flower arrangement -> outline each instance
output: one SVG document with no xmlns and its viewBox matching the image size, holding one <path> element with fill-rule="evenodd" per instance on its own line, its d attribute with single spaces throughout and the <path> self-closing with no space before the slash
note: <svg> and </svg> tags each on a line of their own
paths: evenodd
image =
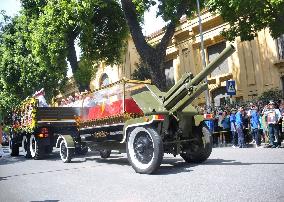
<svg viewBox="0 0 284 202">
<path fill-rule="evenodd" d="M 12 117 L 13 123 L 13 127 L 16 132 L 24 132 L 29 133 L 33 132 L 36 126 L 36 109 L 37 103 L 35 98 L 26 98 L 16 110 L 14 110 Z"/>
</svg>

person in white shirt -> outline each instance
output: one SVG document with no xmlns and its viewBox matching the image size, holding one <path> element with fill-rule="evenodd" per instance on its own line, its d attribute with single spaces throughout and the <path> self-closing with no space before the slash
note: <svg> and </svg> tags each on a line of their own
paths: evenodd
<svg viewBox="0 0 284 202">
<path fill-rule="evenodd" d="M 279 141 L 279 124 L 278 124 L 281 118 L 281 115 L 280 110 L 275 108 L 275 103 L 272 101 L 270 101 L 268 105 L 268 109 L 264 113 L 266 124 L 268 128 L 269 138 L 269 147 L 275 148 L 275 147 L 279 146 L 278 139 Z"/>
<path fill-rule="evenodd" d="M 39 107 L 48 107 L 48 105 L 44 96 L 45 96 L 45 92 L 43 87 L 40 91 L 36 91 L 34 95 L 32 96 L 35 97 L 37 100 L 38 98 L 39 103 Z"/>
</svg>

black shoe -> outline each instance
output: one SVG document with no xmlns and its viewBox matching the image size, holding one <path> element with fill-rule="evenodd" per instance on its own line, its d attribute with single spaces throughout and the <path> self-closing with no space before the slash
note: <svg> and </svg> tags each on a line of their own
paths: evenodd
<svg viewBox="0 0 284 202">
<path fill-rule="evenodd" d="M 271 148 L 273 146 L 271 145 L 265 145 L 264 148 Z"/>
<path fill-rule="evenodd" d="M 275 144 L 274 146 L 273 144 L 271 148 L 276 148 Z"/>
</svg>

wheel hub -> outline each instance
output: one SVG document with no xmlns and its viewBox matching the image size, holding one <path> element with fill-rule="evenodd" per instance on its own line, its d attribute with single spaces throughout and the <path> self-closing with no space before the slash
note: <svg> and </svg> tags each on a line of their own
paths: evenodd
<svg viewBox="0 0 284 202">
<path fill-rule="evenodd" d="M 134 140 L 134 149 L 135 155 L 138 161 L 139 161 L 144 164 L 146 164 L 150 162 L 153 156 L 154 149 L 153 148 L 153 143 L 148 135 L 149 134 L 145 134 L 141 135 Z"/>
<path fill-rule="evenodd" d="M 145 150 L 145 145 L 141 144 L 138 144 L 135 149 L 138 151 L 136 152 L 143 153 Z"/>
</svg>

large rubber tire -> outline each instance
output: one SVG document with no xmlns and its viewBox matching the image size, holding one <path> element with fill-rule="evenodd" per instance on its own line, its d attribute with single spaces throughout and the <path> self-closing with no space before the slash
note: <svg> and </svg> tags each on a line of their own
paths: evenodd
<svg viewBox="0 0 284 202">
<path fill-rule="evenodd" d="M 10 139 L 9 141 L 9 145 L 10 155 L 13 156 L 18 156 L 19 154 L 19 146 L 16 144 L 15 143 L 13 139 Z"/>
<path fill-rule="evenodd" d="M 129 133 L 127 142 L 126 147 L 128 159 L 130 163 L 134 169 L 137 173 L 146 174 L 151 174 L 157 171 L 162 161 L 164 153 L 163 148 L 163 144 L 161 138 L 157 132 L 157 131 L 152 128 L 148 127 L 137 127 Z"/>
<path fill-rule="evenodd" d="M 35 137 L 34 135 L 31 135 L 30 140 L 30 150 L 32 158 L 34 158 L 36 160 L 43 159 L 45 155 L 45 147 L 39 143 L 39 142 Z"/>
<path fill-rule="evenodd" d="M 201 163 L 207 160 L 209 157 L 212 151 L 213 144 L 213 140 L 212 135 L 208 127 L 203 123 L 202 122 L 195 132 L 197 140 L 194 146 L 194 150 L 190 152 L 182 153 L 180 154 L 181 156 L 186 162 L 191 163 Z"/>
<path fill-rule="evenodd" d="M 22 143 L 23 154 L 25 158 L 32 158 L 30 150 L 30 141 L 28 137 L 27 136 L 23 136 Z"/>
<path fill-rule="evenodd" d="M 60 154 L 61 160 L 65 163 L 70 163 L 74 154 L 74 148 L 67 148 L 67 144 L 65 140 L 63 139 L 60 143 Z"/>
<path fill-rule="evenodd" d="M 109 158 L 111 154 L 111 150 L 105 149 L 103 150 L 98 151 L 100 152 L 100 153 L 101 158 L 105 158 L 103 159 Z"/>
</svg>

